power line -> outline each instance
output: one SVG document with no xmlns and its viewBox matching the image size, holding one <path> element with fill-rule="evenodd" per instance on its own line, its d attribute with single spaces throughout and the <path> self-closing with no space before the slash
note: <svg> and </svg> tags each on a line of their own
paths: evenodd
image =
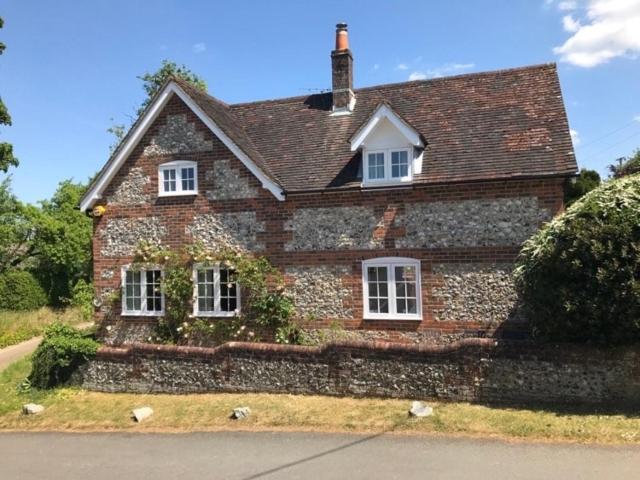
<svg viewBox="0 0 640 480">
<path fill-rule="evenodd" d="M 631 135 L 613 144 L 612 144 L 596 153 L 587 157 L 587 158 L 582 160 L 582 161 L 586 161 L 590 160 L 611 149 L 635 137 L 640 135 L 640 131 L 638 131 Z"/>
<path fill-rule="evenodd" d="M 581 146 L 583 149 L 589 146 L 599 142 L 604 139 L 627 128 L 632 125 L 638 123 L 638 121 L 634 120 L 632 120 L 632 121 L 622 126 L 595 139 L 588 142 Z"/>
</svg>

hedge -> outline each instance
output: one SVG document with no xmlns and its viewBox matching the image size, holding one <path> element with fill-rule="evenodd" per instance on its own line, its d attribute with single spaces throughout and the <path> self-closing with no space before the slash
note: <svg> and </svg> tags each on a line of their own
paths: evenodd
<svg viewBox="0 0 640 480">
<path fill-rule="evenodd" d="M 9 310 L 33 310 L 41 307 L 47 304 L 47 294 L 33 275 L 26 271 L 14 270 L 0 274 L 0 309 Z"/>
</svg>

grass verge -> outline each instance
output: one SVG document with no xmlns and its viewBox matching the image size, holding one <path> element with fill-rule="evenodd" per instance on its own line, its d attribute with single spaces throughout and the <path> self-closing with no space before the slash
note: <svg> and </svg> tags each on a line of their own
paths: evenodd
<svg viewBox="0 0 640 480">
<path fill-rule="evenodd" d="M 30 359 L 23 359 L 0 373 L 0 430 L 43 431 L 105 431 L 180 432 L 234 430 L 307 431 L 370 433 L 388 432 L 410 434 L 445 434 L 533 441 L 566 441 L 587 443 L 640 444 L 640 416 L 628 414 L 560 413 L 548 410 L 501 408 L 461 403 L 429 402 L 436 412 L 431 418 L 409 419 L 407 413 L 410 402 L 406 400 L 341 398 L 274 394 L 229 394 L 167 395 L 105 394 L 70 388 L 61 388 L 48 391 L 19 392 L 18 386 L 30 371 Z M 150 405 L 155 413 L 150 419 L 137 425 L 129 419 L 131 408 Z M 35 416 L 20 415 L 21 405 L 32 401 L 46 406 L 45 413 Z M 252 415 L 247 420 L 233 421 L 228 418 L 232 409 L 239 406 L 250 406 Z"/>
<path fill-rule="evenodd" d="M 82 314 L 78 308 L 69 308 L 62 310 L 56 310 L 47 307 L 37 310 L 24 312 L 22 311 L 0 311 L 0 348 L 16 344 L 34 337 L 41 335 L 45 328 L 52 323 L 56 321 L 76 325 L 83 322 Z"/>
</svg>

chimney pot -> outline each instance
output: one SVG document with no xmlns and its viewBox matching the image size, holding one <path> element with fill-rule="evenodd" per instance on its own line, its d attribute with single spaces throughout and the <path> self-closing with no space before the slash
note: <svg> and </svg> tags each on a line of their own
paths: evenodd
<svg viewBox="0 0 640 480">
<path fill-rule="evenodd" d="M 346 23 L 338 23 L 336 26 L 336 51 L 347 50 L 349 49 L 348 32 Z"/>
</svg>

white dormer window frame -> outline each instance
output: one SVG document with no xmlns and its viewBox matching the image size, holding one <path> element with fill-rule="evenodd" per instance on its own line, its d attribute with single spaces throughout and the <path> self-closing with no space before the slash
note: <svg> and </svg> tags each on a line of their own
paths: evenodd
<svg viewBox="0 0 640 480">
<path fill-rule="evenodd" d="M 363 185 L 376 185 L 393 184 L 411 182 L 413 179 L 414 161 L 413 156 L 413 148 L 406 147 L 404 148 L 398 148 L 376 149 L 369 150 L 365 148 L 363 151 L 364 160 L 363 165 Z"/>
<path fill-rule="evenodd" d="M 180 160 L 169 162 L 162 164 L 158 167 L 158 193 L 159 197 L 197 195 L 198 191 L 198 181 L 197 162 L 193 161 Z"/>
</svg>

